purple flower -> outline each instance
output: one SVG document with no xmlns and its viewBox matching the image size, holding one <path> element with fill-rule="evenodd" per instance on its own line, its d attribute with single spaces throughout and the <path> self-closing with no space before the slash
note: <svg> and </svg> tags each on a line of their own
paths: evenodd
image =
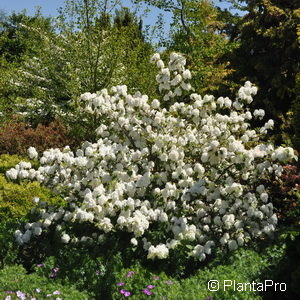
<svg viewBox="0 0 300 300">
<path fill-rule="evenodd" d="M 159 280 L 159 277 L 158 276 L 154 276 L 154 280 Z"/>
<path fill-rule="evenodd" d="M 125 291 L 124 296 L 126 297 L 128 297 L 132 294 L 128 291 Z"/>
<path fill-rule="evenodd" d="M 127 277 L 131 277 L 135 272 L 133 271 L 129 271 L 127 275 Z"/>
<path fill-rule="evenodd" d="M 9 296 L 11 295 L 7 296 L 6 295 L 5 300 L 11 300 L 11 296 Z"/>
<path fill-rule="evenodd" d="M 152 285 L 148 285 L 147 287 L 148 289 L 152 289 L 156 286 Z"/>
<path fill-rule="evenodd" d="M 132 294 L 128 291 L 123 289 L 122 288 L 119 292 L 125 296 L 126 297 L 130 296 Z"/>
<path fill-rule="evenodd" d="M 97 271 L 95 272 L 98 277 L 100 275 L 100 271 L 99 270 L 95 270 Z"/>
<path fill-rule="evenodd" d="M 61 292 L 57 290 L 53 292 L 53 295 L 57 295 L 61 294 Z"/>
<path fill-rule="evenodd" d="M 168 280 L 164 282 L 169 285 L 173 284 L 174 283 L 170 280 Z"/>
<path fill-rule="evenodd" d="M 126 284 L 124 282 L 121 282 L 117 283 L 117 286 L 124 286 Z"/>
<path fill-rule="evenodd" d="M 21 300 L 25 300 L 26 298 L 26 297 L 25 293 L 21 292 L 22 291 L 17 291 L 16 293 L 17 297 L 21 299 Z"/>
<path fill-rule="evenodd" d="M 43 264 L 37 264 L 37 267 L 43 267 Z"/>
<path fill-rule="evenodd" d="M 52 269 L 52 274 L 51 272 L 50 278 L 55 278 L 56 277 L 59 270 L 60 269 L 56 267 Z"/>
<path fill-rule="evenodd" d="M 42 289 L 36 288 L 36 292 L 39 293 L 42 291 L 40 290 Z"/>
<path fill-rule="evenodd" d="M 14 294 L 14 292 L 12 291 L 6 291 L 7 294 Z"/>
<path fill-rule="evenodd" d="M 153 294 L 152 293 L 149 289 L 144 289 L 143 292 L 144 293 L 149 296 Z"/>
</svg>

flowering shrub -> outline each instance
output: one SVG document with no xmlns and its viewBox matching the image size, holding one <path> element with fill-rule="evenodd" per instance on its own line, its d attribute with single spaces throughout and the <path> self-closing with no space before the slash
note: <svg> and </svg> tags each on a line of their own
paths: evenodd
<svg viewBox="0 0 300 300">
<path fill-rule="evenodd" d="M 17 231 L 16 238 L 19 244 L 27 243 L 31 238 L 42 234 L 42 229 L 56 228 L 65 244 L 83 242 L 103 243 L 107 233 L 129 232 L 131 248 L 146 251 L 148 259 L 166 259 L 177 247 L 201 261 L 217 247 L 234 250 L 250 241 L 273 233 L 277 222 L 268 190 L 261 182 L 271 176 L 280 176 L 283 169 L 281 165 L 296 158 L 292 148 L 276 147 L 259 141 L 274 125 L 271 119 L 261 128 L 251 129 L 249 122 L 253 117 L 263 119 L 264 110 L 250 111 L 248 107 L 258 89 L 249 82 L 239 89 L 237 98 L 233 101 L 226 97 L 215 98 L 210 95 L 201 96 L 193 92 L 190 84 L 191 74 L 185 67 L 186 60 L 181 55 L 173 53 L 166 68 L 158 53 L 152 57 L 152 61 L 160 70 L 156 78 L 161 99 L 150 99 L 138 92 L 134 95 L 128 94 L 126 86 L 116 86 L 109 91 L 104 89 L 97 93 L 86 93 L 81 96 L 82 110 L 101 118 L 102 122 L 97 129 L 99 140 L 95 143 L 86 141 L 74 154 L 67 145 L 63 150 L 49 148 L 39 159 L 41 165 L 37 170 L 22 162 L 5 173 L 11 179 L 35 179 L 65 196 L 69 206 L 55 210 L 37 209 L 40 213 L 38 222 L 27 223 L 25 232 Z M 29 155 L 31 159 L 38 158 L 35 148 L 30 148 Z M 73 230 L 75 225 L 83 227 L 80 232 Z M 92 228 L 90 235 L 87 228 Z"/>
</svg>

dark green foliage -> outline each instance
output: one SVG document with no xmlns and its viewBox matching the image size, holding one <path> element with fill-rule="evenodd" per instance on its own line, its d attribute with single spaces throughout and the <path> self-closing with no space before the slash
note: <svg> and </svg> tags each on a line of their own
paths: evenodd
<svg viewBox="0 0 300 300">
<path fill-rule="evenodd" d="M 258 93 L 254 100 L 254 107 L 265 108 L 267 117 L 274 119 L 276 127 L 276 143 L 282 143 L 283 139 L 279 128 L 282 121 L 286 118 L 286 114 L 291 108 L 292 103 L 295 101 L 297 94 L 295 89 L 296 81 L 296 77 L 299 72 L 299 61 L 300 53 L 299 42 L 297 36 L 297 25 L 300 19 L 300 1 L 271 0 L 265 1 L 261 0 L 240 0 L 240 2 L 245 4 L 244 9 L 248 12 L 241 20 L 237 26 L 237 30 L 231 38 L 238 41 L 240 45 L 233 53 L 230 59 L 232 68 L 237 71 L 233 74 L 232 80 L 239 83 L 249 80 L 259 87 Z"/>
<path fill-rule="evenodd" d="M 12 265 L 18 261 L 18 247 L 15 241 L 14 234 L 15 231 L 20 228 L 21 224 L 22 223 L 18 221 L 2 220 L 0 222 L 0 269 L 4 268 L 4 266 Z M 0 291 L 1 293 L 1 289 L 0 287 Z"/>
<path fill-rule="evenodd" d="M 300 290 L 299 286 L 300 276 L 300 231 L 298 226 L 298 229 L 289 229 L 284 231 L 277 242 L 284 250 L 284 255 L 279 255 L 276 257 L 277 252 L 275 247 L 272 250 L 274 251 L 269 251 L 269 256 L 272 257 L 273 256 L 276 262 L 267 269 L 261 276 L 272 280 L 275 282 L 285 282 L 287 286 L 286 292 L 282 293 L 271 291 L 265 295 L 264 300 L 281 300 L 300 299 Z"/>
<path fill-rule="evenodd" d="M 88 290 L 92 299 L 122 299 L 120 289 L 126 289 L 132 293 L 132 299 L 144 299 L 145 295 L 142 291 L 150 284 L 154 286 L 152 298 L 161 299 L 164 295 L 168 299 L 203 299 L 212 295 L 207 289 L 208 280 L 219 280 L 222 285 L 225 279 L 243 283 L 252 282 L 262 282 L 266 279 L 271 279 L 275 282 L 288 282 L 277 276 L 277 272 L 282 272 L 282 267 L 286 272 L 293 271 L 292 279 L 293 283 L 298 277 L 297 265 L 291 263 L 298 256 L 297 251 L 289 251 L 289 242 L 284 233 L 272 242 L 268 241 L 264 244 L 258 244 L 255 248 L 241 249 L 227 254 L 219 253 L 211 258 L 209 263 L 201 266 L 193 265 L 187 266 L 184 273 L 179 273 L 184 260 L 173 260 L 171 265 L 164 265 L 164 261 L 146 261 L 144 257 L 132 251 L 126 251 L 126 238 L 122 237 L 118 240 L 114 240 L 108 237 L 106 242 L 97 248 L 88 243 L 71 244 L 63 246 L 52 237 L 45 237 L 46 240 L 41 240 L 33 243 L 27 250 L 28 254 L 34 255 L 32 250 L 49 240 L 48 250 L 52 247 L 51 257 L 33 262 L 34 264 L 43 263 L 43 267 L 34 267 L 38 274 L 48 277 L 52 274 L 54 266 L 59 269 L 55 277 L 56 281 L 63 284 L 74 284 L 78 290 Z M 224 291 L 223 289 L 212 294 L 217 299 L 265 299 L 271 292 L 260 294 L 256 292 L 238 292 L 230 287 Z M 124 286 L 117 286 L 117 282 L 125 282 Z M 292 293 L 296 291 L 295 287 L 291 285 Z M 159 281 L 154 280 L 155 275 L 159 277 Z M 128 277 L 130 271 L 135 273 Z M 123 249 L 120 253 L 118 249 Z"/>
<path fill-rule="evenodd" d="M 264 299 L 258 292 L 240 292 L 234 291 L 233 287 L 227 287 L 224 292 L 223 284 L 224 280 L 235 280 L 242 283 L 253 282 L 261 282 L 265 279 L 261 275 L 266 269 L 275 264 L 283 257 L 284 253 L 282 248 L 271 246 L 268 250 L 261 253 L 252 249 L 240 249 L 226 256 L 222 255 L 212 261 L 209 265 L 198 270 L 195 274 L 184 279 L 176 278 L 172 276 L 167 276 L 164 272 L 158 271 L 154 272 L 141 266 L 137 263 L 129 268 L 124 269 L 116 275 L 117 281 L 114 288 L 113 299 L 124 299 L 119 290 L 124 289 L 132 292 L 132 299 L 145 299 L 148 297 L 142 292 L 149 285 L 156 286 L 150 291 L 154 293 L 150 298 L 159 299 L 164 299 L 161 297 L 166 297 L 166 299 L 178 299 L 182 300 L 197 299 L 205 299 L 211 295 L 215 299 L 224 299 L 222 300 L 234 299 L 238 300 L 243 299 Z M 221 289 L 217 292 L 210 292 L 207 287 L 209 280 L 219 280 Z M 117 286 L 118 281 L 126 284 L 122 286 Z M 128 277 L 130 271 L 135 273 Z M 158 277 L 156 281 L 154 276 Z"/>
<path fill-rule="evenodd" d="M 1 19 L 0 22 L 0 56 L 10 63 L 16 62 L 19 63 L 24 59 L 24 56 L 29 56 L 33 57 L 37 52 L 41 44 L 42 40 L 36 32 L 29 29 L 29 27 L 33 27 L 42 28 L 51 31 L 51 23 L 49 18 L 46 18 L 41 15 L 40 11 L 37 10 L 35 16 L 31 17 L 26 14 L 26 11 L 22 11 L 20 14 L 14 12 L 11 15 Z"/>
<path fill-rule="evenodd" d="M 33 91 L 37 90 L 36 86 L 33 90 L 29 87 L 26 93 L 24 93 L 24 89 L 20 83 L 24 74 L 20 72 L 20 68 L 28 63 L 28 61 L 32 59 L 40 53 L 40 49 L 44 47 L 43 35 L 51 36 L 54 30 L 51 24 L 50 18 L 43 17 L 38 9 L 33 17 L 27 15 L 25 10 L 20 13 L 14 13 L 11 15 L 1 19 L 0 24 L 0 71 L 1 75 L 0 82 L 0 122 L 11 117 L 15 112 L 19 110 L 18 105 L 22 99 L 20 97 L 27 95 L 32 95 Z"/>
<path fill-rule="evenodd" d="M 292 110 L 293 114 L 293 127 L 295 135 L 294 138 L 294 145 L 297 150 L 300 151 L 300 71 L 297 75 L 296 80 L 296 85 L 295 89 L 296 97 L 295 102 L 294 100 Z M 298 26 L 299 30 L 298 41 L 300 45 L 300 25 Z"/>
<path fill-rule="evenodd" d="M 46 240 L 33 241 L 33 244 L 22 250 L 23 256 L 20 258 L 27 263 L 29 258 L 34 267 L 29 269 L 36 271 L 40 276 L 51 277 L 57 282 L 63 285 L 74 285 L 79 290 L 88 291 L 91 299 L 111 299 L 111 293 L 116 279 L 115 274 L 123 268 L 123 262 L 120 253 L 116 253 L 113 248 L 103 249 L 103 247 L 95 247 L 82 243 L 77 245 L 67 246 L 63 245 L 52 236 L 47 235 Z M 38 258 L 37 253 L 48 252 L 46 256 Z M 44 249 L 38 244 L 42 242 L 45 246 L 48 242 L 48 246 Z M 38 251 L 34 251 L 34 245 L 38 246 Z M 57 273 L 52 271 L 54 267 L 58 269 Z M 43 267 L 37 267 L 42 263 Z M 27 256 L 23 255 L 27 251 Z"/>
</svg>

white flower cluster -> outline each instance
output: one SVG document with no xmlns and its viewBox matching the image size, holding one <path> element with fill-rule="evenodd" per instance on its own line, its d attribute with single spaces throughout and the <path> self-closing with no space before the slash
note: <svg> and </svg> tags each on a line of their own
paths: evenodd
<svg viewBox="0 0 300 300">
<path fill-rule="evenodd" d="M 6 173 L 10 179 L 34 178 L 57 192 L 63 191 L 69 204 L 68 208 L 59 208 L 56 212 L 42 209 L 39 222 L 27 224 L 25 233 L 16 232 L 18 243 L 27 243 L 33 235 L 41 235 L 41 230 L 52 225 L 61 233 L 63 243 L 86 241 L 102 242 L 104 233 L 121 230 L 132 233 L 131 246 L 143 245 L 149 259 L 169 257 L 169 252 L 184 242 L 190 244 L 189 253 L 203 261 L 216 246 L 233 250 L 253 239 L 265 235 L 271 235 L 277 222 L 268 194 L 268 188 L 261 184 L 262 180 L 267 179 L 273 174 L 280 176 L 283 163 L 296 158 L 293 149 L 273 146 L 259 141 L 261 132 L 250 128 L 251 111 L 247 107 L 257 90 L 249 81 L 241 88 L 235 101 L 221 97 L 217 99 L 208 95 L 202 97 L 196 93 L 191 94 L 189 103 L 176 102 L 168 106 L 169 101 L 160 106 L 161 101 L 167 101 L 175 95 L 180 96 L 181 90 L 191 90 L 188 80 L 192 75 L 185 68 L 185 60 L 180 54 L 173 54 L 167 69 L 157 53 L 152 58 L 159 68 L 158 82 L 162 100 L 150 99 L 138 92 L 134 95 L 128 94 L 126 86 L 114 86 L 110 92 L 105 89 L 97 93 L 84 93 L 81 98 L 85 111 L 98 116 L 102 121 L 97 130 L 99 138 L 96 143 L 85 142 L 74 154 L 68 146 L 62 151 L 55 149 L 46 150 L 40 158 L 40 166 L 36 171 L 27 163 L 21 163 Z M 98 231 L 89 236 L 77 237 L 67 225 L 75 223 L 93 224 Z M 152 228 L 159 228 L 164 239 L 158 242 L 151 239 Z M 37 157 L 36 151 L 31 147 L 28 152 L 31 158 Z M 273 126 L 270 120 L 264 128 L 263 134 Z M 264 113 L 260 111 L 254 115 L 261 117 Z"/>
<path fill-rule="evenodd" d="M 160 55 L 156 52 L 151 59 L 152 62 L 155 63 L 160 70 L 156 78 L 157 83 L 158 81 L 159 87 L 159 91 L 162 92 L 164 91 L 163 100 L 168 101 L 173 98 L 177 96 L 181 96 L 184 91 L 188 91 L 192 89 L 191 84 L 187 81 L 191 79 L 191 72 L 185 68 L 186 61 L 184 57 L 176 53 L 172 53 L 170 57 L 170 61 L 167 68 L 165 68 L 164 62 L 160 59 Z"/>
</svg>

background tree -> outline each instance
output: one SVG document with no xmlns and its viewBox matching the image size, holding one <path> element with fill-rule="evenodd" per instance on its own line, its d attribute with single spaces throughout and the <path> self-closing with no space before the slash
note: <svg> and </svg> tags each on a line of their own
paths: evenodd
<svg viewBox="0 0 300 300">
<path fill-rule="evenodd" d="M 120 10 L 116 10 L 114 18 L 114 23 L 113 25 L 115 34 L 117 38 L 120 49 L 119 56 L 119 63 L 120 65 L 119 70 L 122 72 L 121 79 L 117 84 L 125 84 L 134 91 L 138 90 L 143 93 L 154 95 L 156 91 L 155 86 L 155 74 L 156 70 L 150 62 L 150 58 L 154 51 L 153 47 L 150 42 L 146 41 L 145 33 L 143 31 L 143 22 L 126 7 L 122 7 Z"/>
<path fill-rule="evenodd" d="M 136 90 L 138 83 L 142 88 L 141 92 L 155 93 L 154 81 L 148 80 L 155 71 L 149 60 L 153 50 L 151 45 L 144 40 L 142 29 L 142 24 L 128 9 L 122 8 L 114 14 L 118 1 L 75 0 L 77 1 L 66 1 L 65 8 L 60 10 L 59 18 L 51 20 L 51 29 L 28 22 L 16 23 L 39 42 L 38 48 L 32 47 L 33 51 L 32 55 L 23 55 L 21 61 L 4 81 L 4 85 L 11 86 L 18 101 L 19 110 L 24 111 L 26 119 L 35 127 L 40 123 L 48 124 L 57 116 L 62 117 L 79 136 L 95 132 L 89 127 L 94 126 L 95 120 L 86 119 L 80 114 L 77 99 L 84 91 L 93 93 L 115 85 L 126 84 L 129 89 Z M 10 42 L 10 36 L 5 39 Z"/>
<path fill-rule="evenodd" d="M 41 11 L 37 8 L 35 15 L 32 17 L 27 15 L 25 9 L 20 13 L 13 12 L 10 16 L 6 16 L 2 13 L 0 20 L 0 56 L 5 59 L 10 63 L 14 62 L 18 62 L 20 63 L 25 56 L 34 56 L 39 50 L 40 45 L 41 47 L 42 38 L 35 33 L 37 32 L 28 29 L 28 27 L 38 27 L 50 32 L 54 29 L 51 26 L 51 19 L 46 17 L 42 16 Z"/>
<path fill-rule="evenodd" d="M 257 85 L 259 89 L 254 105 L 262 107 L 266 110 L 268 117 L 275 119 L 276 129 L 276 136 L 274 137 L 277 143 L 288 143 L 289 137 L 294 141 L 290 119 L 294 111 L 288 112 L 292 109 L 292 105 L 296 100 L 296 79 L 299 72 L 299 59 L 300 55 L 299 42 L 297 38 L 297 27 L 299 23 L 300 13 L 300 2 L 296 0 L 287 1 L 283 0 L 242 0 L 234 1 L 228 0 L 236 7 L 248 12 L 237 25 L 236 33 L 231 36 L 232 40 L 237 41 L 241 44 L 234 52 L 230 59 L 232 68 L 238 70 L 234 74 L 233 80 L 237 82 L 241 82 L 249 80 Z"/>
<path fill-rule="evenodd" d="M 43 46 L 43 38 L 32 28 L 40 28 L 48 34 L 54 30 L 52 29 L 50 19 L 42 16 L 39 10 L 37 10 L 35 15 L 32 17 L 26 15 L 26 11 L 22 11 L 20 14 L 14 13 L 8 17 L 3 13 L 1 14 L 0 25 L 0 70 L 1 74 L 0 83 L 0 111 L 4 116 L 14 111 L 17 97 L 19 97 L 18 88 L 14 79 L 18 70 L 24 62 L 38 54 Z M 3 115 L 0 119 L 3 120 Z"/>
<path fill-rule="evenodd" d="M 179 0 L 175 1 L 157 0 L 138 1 L 137 2 L 145 2 L 167 11 L 173 12 L 173 20 L 171 24 L 170 37 L 169 41 L 163 44 L 167 53 L 172 52 L 179 52 L 184 54 L 187 59 L 187 64 L 193 75 L 193 85 L 201 94 L 208 93 L 216 93 L 221 84 L 230 84 L 224 82 L 226 76 L 234 71 L 228 67 L 229 62 L 223 59 L 225 55 L 230 52 L 236 45 L 228 39 L 227 30 L 229 33 L 229 28 L 223 20 L 225 13 L 213 6 L 211 2 L 207 0 Z M 227 20 L 231 14 L 227 11 Z"/>
</svg>

